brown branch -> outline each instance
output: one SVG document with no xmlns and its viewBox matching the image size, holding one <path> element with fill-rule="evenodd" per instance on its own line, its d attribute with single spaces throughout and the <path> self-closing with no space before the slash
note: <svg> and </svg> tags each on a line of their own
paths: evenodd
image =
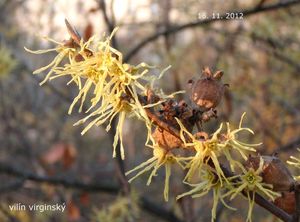
<svg viewBox="0 0 300 222">
<path fill-rule="evenodd" d="M 267 210 L 271 213 L 279 218 L 285 222 L 294 222 L 293 217 L 280 208 L 279 208 L 271 202 L 267 200 L 261 196 L 257 194 L 255 194 L 255 203 Z"/>
<path fill-rule="evenodd" d="M 124 58 L 124 61 L 127 62 L 142 49 L 146 45 L 162 36 L 176 33 L 187 29 L 192 28 L 203 25 L 205 25 L 213 23 L 220 21 L 226 22 L 227 21 L 233 21 L 231 20 L 226 20 L 226 14 L 224 14 L 219 16 L 224 19 L 218 19 L 220 20 L 209 18 L 210 19 L 199 20 L 191 22 L 186 23 L 182 25 L 172 27 L 162 31 L 159 31 L 147 37 L 130 50 Z M 257 7 L 256 6 L 252 8 L 248 9 L 240 10 L 231 10 L 231 12 L 235 13 L 243 13 L 243 17 L 245 17 L 256 14 L 260 13 L 279 9 L 289 7 L 296 4 L 300 3 L 300 1 L 298 0 L 292 0 L 288 1 L 281 1 L 278 3 L 273 4 L 265 6 Z"/>
<path fill-rule="evenodd" d="M 108 16 L 107 11 L 106 3 L 105 0 L 99 0 L 98 4 L 99 4 L 100 9 L 102 10 L 103 18 L 110 32 L 114 29 L 114 25 L 113 23 Z"/>
<path fill-rule="evenodd" d="M 113 18 L 114 18 L 114 14 L 112 11 L 112 19 L 109 18 L 107 12 L 107 8 L 105 0 L 99 0 L 98 5 L 99 3 L 99 6 L 102 11 L 103 18 L 107 27 L 108 31 L 111 33 L 114 29 L 116 25 L 115 26 L 115 22 Z M 112 47 L 116 48 L 117 50 L 118 46 L 117 41 L 115 35 L 112 38 Z"/>
<path fill-rule="evenodd" d="M 298 184 L 295 184 L 295 189 L 294 187 L 295 192 L 296 206 L 296 212 L 294 216 L 294 221 L 296 222 L 300 222 L 300 184 L 296 183 Z"/>
<path fill-rule="evenodd" d="M 250 36 L 254 42 L 255 41 L 261 42 L 267 45 L 273 49 L 271 49 L 265 48 L 264 50 L 268 53 L 272 55 L 277 59 L 291 66 L 297 71 L 299 71 L 300 70 L 300 66 L 298 62 L 290 58 L 291 57 L 287 55 L 282 52 L 282 50 L 285 47 L 283 43 L 279 41 L 274 38 L 261 36 L 256 33 L 251 33 Z M 279 48 L 280 52 L 278 52 L 277 48 Z"/>
<path fill-rule="evenodd" d="M 23 186 L 25 181 L 25 179 L 21 178 L 22 179 L 18 179 L 14 181 L 8 183 L 1 186 L 0 187 L 0 193 L 6 193 L 12 190 L 16 190 Z"/>
<path fill-rule="evenodd" d="M 0 187 L 0 191 L 6 192 L 10 190 L 15 190 L 22 187 L 22 186 L 26 180 L 33 181 L 39 183 L 47 183 L 53 185 L 58 185 L 67 188 L 77 189 L 86 191 L 91 192 L 103 192 L 112 194 L 116 194 L 120 192 L 120 187 L 116 184 L 100 181 L 101 182 L 85 183 L 81 181 L 83 180 L 78 179 L 62 177 L 53 177 L 38 175 L 23 168 L 12 166 L 8 163 L 0 162 L 0 173 L 6 174 L 20 178 L 14 182 L 8 184 L 4 186 Z M 150 201 L 146 196 L 141 196 L 139 200 L 139 205 L 145 210 L 167 221 L 174 222 L 182 222 L 173 212 L 166 209 L 152 201 Z"/>
<path fill-rule="evenodd" d="M 130 190 L 130 186 L 125 175 L 125 166 L 124 162 L 121 157 L 120 145 L 119 141 L 116 148 L 116 157 L 115 159 L 117 175 L 119 181 L 122 186 L 122 190 L 124 194 L 129 194 Z M 111 33 L 115 27 L 115 23 L 113 17 L 114 17 L 113 15 L 111 20 L 110 17 L 109 19 L 107 12 L 107 6 L 105 0 L 99 0 L 98 3 L 100 8 L 102 12 L 103 18 L 109 32 Z M 116 121 L 114 118 L 111 123 L 112 127 L 112 128 L 109 132 L 110 137 L 113 143 L 114 137 L 116 133 Z M 118 47 L 116 36 L 114 35 L 112 38 L 111 42 L 112 46 L 113 47 L 117 49 Z M 112 16 L 113 14 L 114 14 L 112 10 Z"/>
<path fill-rule="evenodd" d="M 116 193 L 119 191 L 119 187 L 111 182 L 109 183 L 102 182 L 98 183 L 85 183 L 81 181 L 83 180 L 78 179 L 74 179 L 63 177 L 50 177 L 36 174 L 18 167 L 14 166 L 12 166 L 8 163 L 6 163 L 0 162 L 0 172 L 3 173 L 10 175 L 19 177 L 23 179 L 24 180 L 31 180 L 37 182 L 43 182 L 48 183 L 54 185 L 61 185 L 67 188 L 72 188 L 84 190 L 92 192 L 98 192 L 100 191 L 110 193 Z"/>
</svg>

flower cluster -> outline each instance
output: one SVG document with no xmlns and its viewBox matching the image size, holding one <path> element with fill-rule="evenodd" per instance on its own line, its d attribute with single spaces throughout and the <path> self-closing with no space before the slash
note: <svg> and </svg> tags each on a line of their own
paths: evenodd
<svg viewBox="0 0 300 222">
<path fill-rule="evenodd" d="M 255 147 L 261 144 L 247 144 L 238 140 L 238 133 L 242 131 L 247 131 L 253 134 L 251 129 L 242 127 L 242 123 L 245 113 L 244 113 L 241 118 L 238 129 L 231 130 L 229 123 L 226 123 L 227 129 L 225 133 L 222 134 L 223 124 L 209 137 L 201 132 L 202 138 L 197 138 L 197 134 L 193 136 L 181 123 L 179 119 L 177 123 L 181 126 L 180 136 L 186 147 L 194 148 L 195 154 L 189 161 L 185 167 L 188 171 L 185 178 L 188 181 L 192 180 L 195 175 L 197 175 L 201 182 L 197 184 L 189 184 L 195 188 L 181 195 L 176 198 L 180 198 L 187 195 L 192 195 L 193 198 L 202 196 L 206 194 L 211 190 L 213 191 L 213 196 L 212 221 L 214 221 L 216 214 L 216 207 L 219 200 L 229 209 L 233 209 L 225 203 L 224 198 L 231 195 L 231 199 L 243 191 L 245 191 L 250 204 L 249 205 L 249 211 L 247 221 L 251 221 L 251 216 L 254 200 L 253 195 L 258 192 L 269 197 L 273 200 L 279 195 L 272 190 L 272 185 L 264 184 L 260 175 L 262 171 L 263 161 L 261 161 L 260 167 L 255 171 L 252 169 L 246 170 L 241 163 L 233 158 L 234 153 L 240 154 L 240 155 L 245 161 L 247 158 L 247 152 L 256 152 Z M 219 157 L 224 156 L 229 164 L 233 172 L 238 173 L 238 175 L 234 177 L 228 178 L 223 171 L 219 158 Z M 221 191 L 229 191 L 223 195 Z M 242 170 L 241 175 L 238 170 Z"/>
<path fill-rule="evenodd" d="M 227 123 L 227 132 L 222 134 L 223 124 L 214 132 L 211 138 L 207 138 L 199 139 L 193 135 L 184 127 L 182 123 L 178 119 L 178 123 L 181 127 L 180 136 L 183 141 L 184 141 L 185 147 L 190 147 L 194 149 L 196 153 L 191 159 L 191 160 L 187 166 L 189 170 L 187 174 L 185 179 L 190 180 L 194 174 L 197 169 L 201 169 L 202 164 L 208 164 L 211 160 L 215 167 L 216 173 L 221 181 L 222 178 L 226 180 L 226 178 L 220 166 L 218 158 L 223 155 L 227 158 L 232 170 L 234 171 L 234 168 L 239 162 L 232 157 L 232 153 L 235 151 L 239 154 L 246 160 L 247 158 L 246 152 L 255 152 L 254 147 L 262 144 L 247 144 L 242 142 L 237 139 L 237 134 L 242 131 L 247 131 L 253 133 L 251 129 L 242 127 L 242 123 L 245 113 L 244 113 L 241 118 L 239 125 L 237 129 L 231 131 L 229 123 Z"/>
<path fill-rule="evenodd" d="M 94 125 L 99 126 L 108 121 L 106 131 L 110 130 L 112 120 L 117 116 L 119 117 L 114 142 L 114 151 L 113 156 L 115 157 L 116 153 L 115 149 L 120 139 L 121 153 L 122 160 L 124 157 L 124 150 L 122 140 L 122 128 L 126 114 L 134 115 L 146 122 L 149 126 L 149 121 L 144 109 L 138 97 L 138 93 L 144 94 L 147 90 L 146 82 L 150 84 L 152 79 L 146 76 L 151 66 L 144 63 L 135 66 L 128 64 L 122 62 L 122 53 L 110 46 L 111 40 L 117 28 L 113 33 L 103 41 L 98 41 L 95 46 L 94 41 L 95 37 L 90 38 L 86 43 L 81 38 L 80 42 L 76 41 L 72 44 L 63 42 L 57 42 L 54 40 L 46 38 L 57 45 L 54 49 L 33 51 L 25 48 L 28 51 L 35 54 L 41 54 L 53 51 L 59 53 L 50 64 L 35 71 L 34 74 L 37 74 L 49 70 L 45 78 L 41 83 L 42 84 L 49 80 L 66 76 L 70 78 L 68 84 L 75 83 L 79 91 L 69 109 L 69 115 L 75 106 L 80 101 L 79 113 L 83 110 L 84 104 L 88 99 L 91 105 L 84 111 L 88 115 L 73 125 L 84 124 L 87 120 L 91 120 L 82 132 L 83 135 Z M 63 59 L 67 59 L 67 62 L 61 65 Z"/>
<path fill-rule="evenodd" d="M 132 170 L 128 171 L 126 176 L 136 171 L 140 170 L 134 177 L 129 180 L 130 182 L 146 172 L 151 171 L 147 184 L 149 185 L 153 176 L 155 176 L 159 168 L 164 166 L 166 171 L 165 176 L 165 183 L 164 194 L 165 200 L 168 200 L 169 180 L 171 173 L 171 166 L 175 164 L 179 165 L 182 169 L 186 169 L 187 173 L 184 182 L 193 187 L 190 191 L 177 196 L 178 199 L 191 194 L 193 198 L 201 197 L 213 190 L 212 222 L 215 218 L 217 204 L 220 200 L 228 209 L 234 209 L 225 203 L 224 198 L 232 194 L 232 198 L 245 189 L 250 192 L 247 193 L 250 203 L 248 218 L 252 211 L 253 201 L 251 194 L 262 191 L 263 194 L 273 198 L 277 196 L 277 193 L 271 191 L 271 186 L 264 183 L 259 175 L 262 169 L 261 166 L 257 171 L 250 170 L 247 172 L 245 168 L 236 160 L 232 156 L 234 152 L 241 155 L 242 158 L 247 159 L 247 152 L 255 152 L 254 147 L 261 144 L 247 144 L 242 142 L 237 139 L 237 134 L 242 131 L 246 131 L 253 133 L 252 129 L 242 127 L 242 123 L 245 113 L 241 118 L 238 129 L 231 130 L 228 122 L 227 125 L 227 130 L 222 134 L 223 124 L 209 137 L 204 133 L 200 133 L 201 139 L 198 133 L 194 135 L 185 127 L 180 119 L 176 118 L 178 124 L 180 128 L 180 138 L 183 142 L 181 148 L 190 149 L 194 149 L 195 153 L 193 156 L 184 157 L 177 155 L 173 152 L 174 148 L 161 147 L 156 142 L 155 138 L 150 137 L 154 145 L 150 147 L 153 148 L 153 157 L 138 166 Z M 235 173 L 238 169 L 242 169 L 242 174 L 232 178 L 227 178 L 223 171 L 218 157 L 225 156 Z M 257 177 L 253 186 L 250 186 L 252 182 L 246 183 L 249 181 L 252 174 Z M 196 185 L 189 182 L 196 176 L 201 180 Z M 230 190 L 224 195 L 221 193 Z"/>
</svg>

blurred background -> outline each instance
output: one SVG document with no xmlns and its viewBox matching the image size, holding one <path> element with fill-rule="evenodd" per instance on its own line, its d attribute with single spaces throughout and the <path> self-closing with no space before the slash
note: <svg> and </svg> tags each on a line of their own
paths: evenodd
<svg viewBox="0 0 300 222">
<path fill-rule="evenodd" d="M 291 154 L 296 155 L 296 148 L 300 146 L 300 3 L 294 0 L 162 0 L 106 0 L 0 0 L 0 221 L 40 222 L 45 221 L 187 221 L 195 222 L 210 221 L 211 195 L 200 199 L 175 201 L 175 196 L 186 189 L 182 183 L 183 173 L 176 168 L 172 175 L 170 189 L 171 196 L 169 202 L 164 202 L 162 197 L 164 174 L 163 169 L 150 186 L 146 186 L 147 174 L 131 183 L 131 193 L 124 197 L 120 191 L 120 174 L 151 157 L 151 150 L 143 148 L 146 137 L 144 125 L 135 119 L 127 119 L 124 129 L 124 144 L 126 148 L 126 159 L 123 164 L 111 158 L 113 135 L 101 127 L 95 127 L 82 137 L 80 133 L 84 126 L 72 126 L 85 114 L 75 113 L 67 116 L 68 108 L 77 92 L 76 87 L 66 86 L 68 79 L 56 79 L 40 87 L 39 83 L 44 75 L 31 75 L 34 70 L 49 63 L 56 54 L 34 55 L 25 52 L 24 46 L 33 50 L 50 48 L 55 46 L 41 37 L 47 36 L 59 41 L 69 38 L 64 22 L 65 17 L 84 36 L 109 34 L 116 25 L 120 27 L 113 44 L 123 53 L 126 61 L 132 64 L 143 62 L 157 66 L 161 70 L 169 65 L 173 66 L 160 81 L 158 86 L 168 93 L 187 88 L 188 79 L 198 77 L 205 66 L 224 71 L 224 80 L 230 87 L 218 109 L 219 118 L 204 126 L 206 131 L 213 132 L 221 121 L 228 121 L 237 126 L 242 112 L 247 112 L 244 124 L 256 131 L 254 136 L 245 135 L 243 140 L 251 143 L 264 142 L 258 150 L 263 154 L 271 154 L 277 151 L 284 162 Z M 238 197 L 231 205 L 240 209 L 234 212 L 218 206 L 217 221 L 245 221 L 248 201 Z M 46 204 L 67 203 L 65 212 L 9 211 L 9 205 L 15 203 L 30 204 Z M 243 19 L 204 20 L 201 16 L 205 13 L 211 17 L 213 12 L 223 15 L 228 12 L 244 12 Z M 254 209 L 255 221 L 280 221 L 257 205 Z"/>
</svg>

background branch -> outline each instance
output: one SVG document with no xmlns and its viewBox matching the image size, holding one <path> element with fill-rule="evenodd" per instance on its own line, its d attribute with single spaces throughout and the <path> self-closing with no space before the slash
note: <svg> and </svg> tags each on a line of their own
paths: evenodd
<svg viewBox="0 0 300 222">
<path fill-rule="evenodd" d="M 250 35 L 253 41 L 256 41 L 264 43 L 270 47 L 272 48 L 265 48 L 265 51 L 272 55 L 277 59 L 280 61 L 284 62 L 289 65 L 293 67 L 296 71 L 299 71 L 300 70 L 300 66 L 298 62 L 291 59 L 289 55 L 285 54 L 282 52 L 283 50 L 286 46 L 281 42 L 275 39 L 274 38 L 261 36 L 256 33 L 251 33 Z M 280 52 L 278 52 L 277 48 L 281 49 L 280 50 Z"/>
<path fill-rule="evenodd" d="M 120 188 L 118 185 L 111 182 L 95 181 L 89 183 L 85 183 L 80 179 L 76 179 L 72 178 L 47 176 L 38 175 L 30 171 L 24 170 L 24 168 L 13 166 L 8 163 L 0 162 L 0 173 L 5 174 L 12 176 L 18 177 L 18 180 L 0 187 L 0 193 L 3 191 L 7 192 L 11 190 L 15 191 L 16 189 L 21 188 L 26 180 L 33 181 L 39 183 L 46 183 L 57 186 L 62 186 L 66 188 L 76 189 L 83 190 L 89 192 L 103 192 L 113 194 L 119 194 Z M 148 212 L 161 218 L 167 221 L 174 222 L 182 222 L 173 212 L 166 209 L 145 197 L 140 195 L 139 204 L 142 208 Z"/>
<path fill-rule="evenodd" d="M 297 138 L 284 145 L 280 146 L 275 150 L 276 152 L 287 151 L 289 150 L 298 148 L 300 144 L 300 137 L 298 138 Z"/>
<path fill-rule="evenodd" d="M 48 183 L 54 185 L 61 185 L 67 188 L 72 188 L 79 189 L 91 192 L 98 192 L 100 191 L 110 193 L 116 193 L 119 191 L 119 187 L 111 182 L 108 183 L 102 182 L 85 183 L 78 179 L 62 177 L 51 177 L 40 175 L 38 175 L 32 172 L 24 170 L 23 168 L 12 166 L 8 163 L 6 163 L 0 162 L 0 172 L 3 173 L 21 178 L 23 180 L 31 180 L 37 182 L 43 182 Z"/>
<path fill-rule="evenodd" d="M 295 192 L 296 208 L 296 213 L 294 214 L 294 218 L 293 218 L 295 222 L 299 222 L 300 220 L 300 184 L 297 184 L 296 182 L 295 187 Z"/>
<path fill-rule="evenodd" d="M 161 36 L 173 34 L 187 29 L 192 28 L 203 25 L 205 25 L 213 23 L 220 21 L 227 22 L 233 20 L 226 20 L 226 14 L 220 15 L 220 17 L 221 18 L 223 17 L 223 19 L 219 19 L 220 20 L 209 18 L 210 19 L 199 20 L 191 22 L 189 22 L 185 24 L 177 26 L 174 26 L 165 30 L 159 31 L 147 37 L 130 50 L 129 51 L 124 58 L 124 61 L 127 62 L 134 56 L 144 47 L 151 42 L 156 40 Z M 231 12 L 236 13 L 243 13 L 243 17 L 245 17 L 256 14 L 260 13 L 279 9 L 289 7 L 296 4 L 299 4 L 300 2 L 299 0 L 291 0 L 289 1 L 280 1 L 277 3 L 269 5 L 263 6 L 258 7 L 256 6 L 250 9 L 238 10 L 231 10 Z"/>
<path fill-rule="evenodd" d="M 129 194 L 130 190 L 130 186 L 125 175 L 125 164 L 121 157 L 120 145 L 119 141 L 116 148 L 116 157 L 115 161 L 116 165 L 117 176 L 121 185 L 122 185 L 122 190 L 125 194 Z M 109 18 L 107 11 L 107 6 L 105 0 L 99 0 L 98 4 L 102 12 L 103 18 L 109 32 L 112 33 L 116 25 L 115 22 L 114 17 L 114 13 L 115 12 L 111 11 L 112 15 L 112 19 Z M 109 132 L 109 135 L 113 144 L 114 141 L 114 137 L 116 133 L 116 119 L 113 119 L 111 123 L 112 128 Z M 112 46 L 113 48 L 118 49 L 118 45 L 116 37 L 116 35 L 113 35 L 111 41 Z M 111 10 L 114 8 L 110 6 Z"/>
</svg>

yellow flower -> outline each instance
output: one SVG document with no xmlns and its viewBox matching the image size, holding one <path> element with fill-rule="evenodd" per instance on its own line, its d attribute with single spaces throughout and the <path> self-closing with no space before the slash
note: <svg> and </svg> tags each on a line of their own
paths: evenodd
<svg viewBox="0 0 300 222">
<path fill-rule="evenodd" d="M 228 122 L 226 123 L 227 127 L 227 131 L 225 135 L 223 134 L 222 133 L 223 138 L 220 138 L 220 142 L 219 145 L 222 150 L 223 153 L 226 157 L 230 165 L 232 171 L 234 171 L 234 166 L 239 162 L 233 159 L 231 155 L 232 150 L 233 151 L 237 151 L 246 161 L 247 157 L 247 152 L 256 152 L 255 146 L 259 146 L 263 143 L 254 144 L 250 144 L 244 143 L 240 141 L 237 139 L 238 135 L 237 134 L 242 131 L 246 131 L 252 133 L 250 134 L 254 134 L 254 133 L 250 128 L 246 128 L 242 127 L 242 123 L 245 115 L 247 113 L 243 113 L 240 120 L 239 126 L 237 129 L 233 130 L 230 129 L 230 125 Z"/>
<path fill-rule="evenodd" d="M 300 159 L 293 156 L 290 156 L 291 161 L 287 161 L 288 164 L 300 169 Z M 294 178 L 299 179 L 300 179 L 300 176 L 297 176 Z M 296 149 L 300 152 L 300 148 Z"/>
<path fill-rule="evenodd" d="M 258 193 L 264 195 L 268 197 L 274 202 L 275 198 L 280 196 L 280 194 L 276 192 L 272 191 L 272 185 L 270 184 L 263 183 L 263 178 L 260 176 L 263 170 L 263 165 L 264 161 L 261 157 L 260 160 L 259 166 L 257 170 L 255 170 L 252 168 L 246 170 L 240 163 L 239 166 L 244 174 L 240 175 L 239 175 L 229 178 L 230 182 L 231 180 L 232 188 L 227 193 L 223 195 L 223 197 L 230 196 L 231 201 L 235 197 L 242 192 L 245 192 L 249 203 L 248 215 L 247 216 L 247 221 L 252 221 L 252 209 L 253 211 L 255 193 Z"/>
<path fill-rule="evenodd" d="M 221 183 L 212 170 L 208 168 L 209 169 L 201 169 L 200 178 L 201 178 L 201 182 L 197 184 L 193 184 L 187 183 L 189 185 L 195 188 L 187 192 L 180 195 L 176 198 L 177 200 L 183 197 L 188 195 L 192 195 L 192 198 L 197 198 L 201 197 L 205 195 L 212 190 L 213 192 L 213 199 L 212 216 L 211 221 L 214 221 L 216 217 L 216 211 L 219 200 L 224 204 L 224 206 L 228 208 L 228 209 L 235 210 L 235 209 L 227 205 L 224 200 L 221 194 L 221 189 L 225 187 L 222 185 L 226 183 Z"/>
<path fill-rule="evenodd" d="M 200 172 L 203 164 L 207 164 L 211 160 L 215 167 L 215 171 L 221 182 L 223 177 L 223 179 L 227 180 L 220 166 L 218 158 L 222 152 L 220 148 L 218 140 L 218 136 L 222 128 L 222 123 L 220 126 L 212 136 L 212 138 L 203 141 L 199 140 L 186 129 L 179 119 L 177 119 L 177 123 L 179 124 L 180 128 L 180 137 L 184 143 L 185 147 L 195 149 L 196 153 L 193 157 L 190 157 L 190 161 L 185 168 L 189 169 L 185 179 L 190 180 L 196 171 Z"/>
<path fill-rule="evenodd" d="M 211 190 L 213 190 L 214 196 L 214 202 L 212 210 L 212 222 L 215 217 L 216 207 L 219 200 L 227 207 L 231 208 L 225 204 L 223 198 L 231 194 L 233 198 L 244 189 L 247 190 L 247 194 L 249 198 L 250 204 L 248 218 L 252 211 L 254 199 L 249 196 L 253 193 L 258 190 L 271 198 L 275 198 L 278 194 L 269 189 L 272 186 L 261 182 L 262 178 L 258 175 L 261 173 L 263 165 L 261 165 L 257 171 L 252 170 L 246 171 L 240 163 L 232 158 L 232 151 L 236 151 L 244 158 L 246 158 L 246 152 L 250 151 L 255 152 L 254 146 L 261 145 L 259 144 L 247 144 L 242 142 L 237 139 L 237 134 L 242 131 L 247 131 L 253 134 L 252 130 L 248 128 L 242 128 L 242 122 L 245 112 L 241 118 L 238 129 L 230 130 L 230 126 L 227 122 L 227 134 L 221 134 L 223 128 L 223 124 L 216 130 L 210 138 L 205 138 L 201 140 L 198 139 L 187 130 L 178 118 L 177 121 L 180 126 L 180 136 L 186 148 L 193 148 L 196 152 L 193 157 L 186 158 L 190 162 L 185 166 L 188 170 L 185 180 L 190 180 L 197 171 L 202 182 L 198 184 L 190 185 L 196 187 L 188 192 L 177 197 L 180 198 L 187 195 L 192 195 L 192 197 L 200 197 L 206 194 Z M 236 180 L 239 176 L 231 178 L 226 178 L 221 168 L 218 158 L 223 155 L 224 155 L 229 162 L 232 170 L 236 164 L 241 167 L 244 173 L 239 182 L 231 182 L 235 179 Z M 219 193 L 222 188 L 231 190 L 223 196 Z M 209 160 L 213 163 L 215 170 L 210 167 Z M 260 164 L 264 162 L 262 160 Z"/>
<path fill-rule="evenodd" d="M 115 158 L 116 152 L 115 150 L 119 140 L 121 147 L 121 156 L 124 160 L 124 150 L 122 142 L 122 129 L 126 114 L 134 115 L 146 122 L 147 128 L 149 128 L 150 122 L 138 97 L 138 93 L 142 93 L 146 92 L 145 84 L 148 80 L 146 75 L 151 67 L 144 63 L 135 66 L 123 63 L 122 58 L 122 53 L 110 46 L 111 39 L 117 29 L 116 28 L 106 40 L 97 42 L 96 47 L 93 48 L 90 46 L 94 45 L 94 36 L 85 43 L 82 39 L 77 47 L 72 48 L 63 43 L 48 39 L 58 45 L 55 49 L 33 51 L 25 49 L 31 53 L 40 54 L 52 51 L 56 51 L 58 54 L 50 64 L 35 71 L 34 73 L 40 73 L 49 69 L 45 79 L 40 83 L 42 84 L 49 80 L 60 77 L 69 76 L 70 80 L 67 84 L 74 83 L 78 86 L 79 92 L 70 106 L 68 114 L 71 114 L 76 103 L 80 102 L 79 112 L 81 112 L 85 101 L 89 100 L 91 106 L 85 111 L 88 115 L 73 125 L 82 124 L 91 119 L 91 121 L 82 132 L 83 135 L 94 125 L 99 126 L 108 121 L 106 131 L 110 130 L 112 121 L 118 114 L 119 118 L 113 144 L 114 150 L 113 155 Z M 66 64 L 60 65 L 64 58 L 69 59 Z M 80 60 L 76 59 L 80 55 Z"/>
<path fill-rule="evenodd" d="M 152 145 L 153 151 L 153 157 L 148 160 L 137 166 L 133 169 L 127 172 L 126 171 L 126 176 L 130 174 L 139 170 L 141 170 L 133 177 L 129 180 L 129 184 L 131 182 L 138 177 L 148 171 L 152 170 L 150 175 L 147 181 L 147 185 L 151 184 L 152 177 L 157 175 L 157 170 L 163 166 L 165 167 L 165 178 L 164 193 L 164 197 L 165 201 L 168 201 L 169 189 L 169 182 L 171 174 L 171 166 L 176 163 L 180 165 L 182 168 L 184 167 L 182 162 L 184 162 L 186 158 L 182 157 L 178 157 L 173 154 L 169 151 L 160 147 L 156 144 Z"/>
</svg>

